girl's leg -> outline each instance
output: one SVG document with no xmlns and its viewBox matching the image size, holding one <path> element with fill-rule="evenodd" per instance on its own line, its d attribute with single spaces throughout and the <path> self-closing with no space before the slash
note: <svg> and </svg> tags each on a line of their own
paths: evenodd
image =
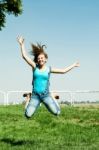
<svg viewBox="0 0 99 150">
<path fill-rule="evenodd" d="M 28 98 L 25 100 L 25 109 L 26 109 L 29 103 L 30 99 L 31 98 L 26 97 Z"/>
<path fill-rule="evenodd" d="M 38 96 L 37 95 L 33 95 L 30 100 L 28 105 L 25 110 L 25 115 L 28 119 L 29 118 L 33 115 L 40 104 L 40 100 Z"/>
<path fill-rule="evenodd" d="M 51 96 L 49 94 L 48 96 L 44 98 L 43 102 L 47 108 L 51 113 L 55 115 L 59 115 L 60 113 L 60 107 L 57 101 L 53 100 Z"/>
</svg>

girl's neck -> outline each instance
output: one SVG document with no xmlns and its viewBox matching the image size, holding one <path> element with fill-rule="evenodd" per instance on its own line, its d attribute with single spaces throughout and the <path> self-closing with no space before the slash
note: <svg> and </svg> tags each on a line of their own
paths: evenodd
<svg viewBox="0 0 99 150">
<path fill-rule="evenodd" d="M 43 69 L 47 66 L 45 65 L 41 65 L 43 66 L 38 65 L 39 69 Z"/>
</svg>

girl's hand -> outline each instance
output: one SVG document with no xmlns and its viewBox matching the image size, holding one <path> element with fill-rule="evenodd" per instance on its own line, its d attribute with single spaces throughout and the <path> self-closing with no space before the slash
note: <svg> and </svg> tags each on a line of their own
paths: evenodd
<svg viewBox="0 0 99 150">
<path fill-rule="evenodd" d="M 21 36 L 19 36 L 18 35 L 17 40 L 21 46 L 24 42 L 24 38 Z"/>
<path fill-rule="evenodd" d="M 79 67 L 80 65 L 80 63 L 79 62 L 75 62 L 74 65 L 74 67 Z"/>
</svg>

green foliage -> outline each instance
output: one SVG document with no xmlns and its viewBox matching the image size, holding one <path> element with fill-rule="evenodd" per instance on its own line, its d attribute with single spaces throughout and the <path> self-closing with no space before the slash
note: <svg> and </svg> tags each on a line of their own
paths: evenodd
<svg viewBox="0 0 99 150">
<path fill-rule="evenodd" d="M 8 107 L 2 106 L 0 108 L 0 150 L 25 150 L 23 149 L 30 150 L 60 150 L 98 150 L 99 148 L 99 108 L 92 108 L 68 107 L 67 106 L 61 107 L 61 112 L 60 116 L 54 116 L 47 111 L 45 107 L 41 106 L 31 119 L 27 120 L 24 116 L 24 109 L 22 105 L 19 106 L 6 106 Z"/>
<path fill-rule="evenodd" d="M 5 21 L 5 13 L 3 13 L 4 9 L 4 7 L 3 9 L 1 4 L 0 6 L 0 31 L 2 26 L 3 27 L 4 27 Z"/>
<path fill-rule="evenodd" d="M 9 14 L 15 14 L 13 15 L 17 16 L 22 13 L 22 0 L 4 0 L 0 1 L 0 30 L 3 29 L 1 28 L 5 26 L 6 18 L 6 13 Z"/>
</svg>

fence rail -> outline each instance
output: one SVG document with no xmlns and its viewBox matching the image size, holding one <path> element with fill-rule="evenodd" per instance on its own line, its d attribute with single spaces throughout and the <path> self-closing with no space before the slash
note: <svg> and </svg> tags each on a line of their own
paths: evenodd
<svg viewBox="0 0 99 150">
<path fill-rule="evenodd" d="M 60 90 L 62 91 L 58 90 L 50 91 L 53 93 L 58 93 L 56 94 L 60 96 L 59 102 L 61 103 L 62 101 L 63 103 L 68 102 L 72 105 L 75 103 L 83 102 L 84 101 L 86 103 L 91 102 L 95 102 L 95 101 L 99 102 L 99 91 L 97 90 L 85 90 L 79 91 L 81 90 L 74 91 L 70 91 Z M 9 92 L 0 91 L 0 104 L 6 105 L 13 104 L 17 104 L 22 103 L 23 99 L 23 93 L 27 93 L 31 91 L 22 90 L 24 91 L 7 91 Z"/>
</svg>

